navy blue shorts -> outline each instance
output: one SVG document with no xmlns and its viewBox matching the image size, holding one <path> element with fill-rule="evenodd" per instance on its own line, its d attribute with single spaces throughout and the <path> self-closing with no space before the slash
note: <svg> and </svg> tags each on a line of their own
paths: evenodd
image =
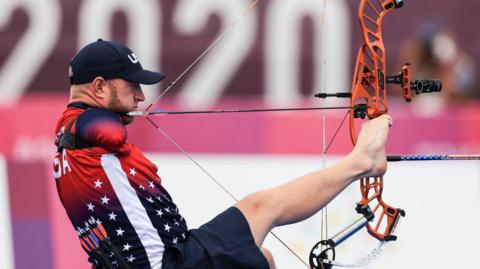
<svg viewBox="0 0 480 269">
<path fill-rule="evenodd" d="M 260 250 L 255 244 L 250 228 L 247 221 L 239 209 L 235 207 L 231 207 L 198 229 L 190 230 L 188 238 L 174 247 L 166 250 L 163 257 L 163 269 L 265 269 L 269 269 L 268 262 Z"/>
</svg>

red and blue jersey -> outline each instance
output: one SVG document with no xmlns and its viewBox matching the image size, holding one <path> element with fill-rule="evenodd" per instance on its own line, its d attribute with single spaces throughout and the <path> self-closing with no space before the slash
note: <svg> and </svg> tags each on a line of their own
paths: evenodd
<svg viewBox="0 0 480 269">
<path fill-rule="evenodd" d="M 56 142 L 58 146 L 59 138 L 67 131 L 69 123 L 76 121 L 68 131 L 89 143 L 90 147 L 79 149 L 61 149 L 54 160 L 53 173 L 60 199 L 73 225 L 79 235 L 88 230 L 89 222 L 92 218 L 104 226 L 113 244 L 132 268 L 161 268 L 164 249 L 179 243 L 186 238 L 188 230 L 185 220 L 180 214 L 170 195 L 162 186 L 156 165 L 149 161 L 135 145 L 126 142 L 127 132 L 118 115 L 107 109 L 92 108 L 80 103 L 73 103 L 67 107 L 56 127 Z"/>
</svg>

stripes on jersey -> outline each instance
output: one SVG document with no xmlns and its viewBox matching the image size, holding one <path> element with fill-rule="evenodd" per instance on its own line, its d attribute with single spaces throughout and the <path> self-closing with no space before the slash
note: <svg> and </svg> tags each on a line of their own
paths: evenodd
<svg viewBox="0 0 480 269">
<path fill-rule="evenodd" d="M 104 154 L 101 158 L 101 164 L 130 222 L 134 228 L 144 247 L 148 257 L 150 264 L 152 268 L 161 268 L 161 261 L 162 255 L 158 255 L 164 252 L 164 245 L 152 223 L 146 211 L 137 195 L 136 191 L 132 188 L 126 175 L 122 169 L 120 162 L 114 154 Z"/>
</svg>

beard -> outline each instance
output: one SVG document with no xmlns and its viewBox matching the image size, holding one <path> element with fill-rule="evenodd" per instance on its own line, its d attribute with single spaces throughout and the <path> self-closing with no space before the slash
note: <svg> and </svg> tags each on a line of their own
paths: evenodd
<svg viewBox="0 0 480 269">
<path fill-rule="evenodd" d="M 130 113 L 130 109 L 123 105 L 121 103 L 117 95 L 116 88 L 112 86 L 112 90 L 110 95 L 110 99 L 108 103 L 108 109 L 109 109 L 118 114 L 120 117 L 121 122 L 125 125 L 132 123 L 134 119 L 133 116 L 126 115 L 129 111 Z"/>
</svg>

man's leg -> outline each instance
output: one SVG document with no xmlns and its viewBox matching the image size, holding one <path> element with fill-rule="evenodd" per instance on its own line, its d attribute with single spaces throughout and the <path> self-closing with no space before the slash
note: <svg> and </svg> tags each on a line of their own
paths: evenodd
<svg viewBox="0 0 480 269">
<path fill-rule="evenodd" d="M 261 247 L 260 249 L 262 253 L 265 257 L 269 265 L 269 269 L 276 269 L 275 261 L 274 260 L 273 256 L 269 250 L 267 248 Z"/>
<path fill-rule="evenodd" d="M 393 122 L 389 116 L 385 115 L 364 123 L 354 150 L 344 159 L 335 165 L 323 170 L 311 173 L 274 188 L 258 192 L 248 196 L 237 203 L 236 207 L 241 210 L 248 222 L 257 246 L 261 247 L 266 236 L 273 227 L 284 225 L 301 221 L 311 216 L 320 210 L 353 181 L 363 177 L 380 176 L 384 174 L 386 170 L 385 144 L 387 139 L 389 127 Z"/>
</svg>

